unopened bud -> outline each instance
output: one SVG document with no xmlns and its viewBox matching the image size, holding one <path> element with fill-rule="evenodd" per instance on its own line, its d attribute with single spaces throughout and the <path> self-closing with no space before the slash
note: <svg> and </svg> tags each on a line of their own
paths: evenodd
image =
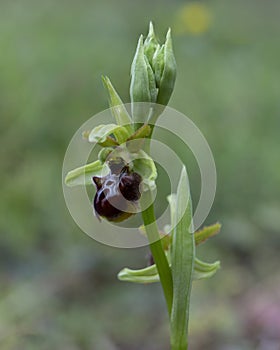
<svg viewBox="0 0 280 350">
<path fill-rule="evenodd" d="M 130 99 L 131 97 L 133 119 L 135 123 L 144 123 L 149 115 L 149 102 L 155 102 L 156 91 L 156 87 L 152 69 L 147 58 L 146 58 L 144 53 L 143 36 L 141 35 L 139 39 L 135 55 L 132 63 L 131 70 Z M 138 102 L 146 102 L 144 103 L 137 103 Z"/>
<path fill-rule="evenodd" d="M 152 66 L 153 57 L 158 45 L 159 45 L 158 41 L 156 38 L 152 22 L 150 22 L 149 28 L 149 32 L 144 42 L 144 53 L 148 60 L 151 66 Z"/>
<path fill-rule="evenodd" d="M 160 86 L 160 82 L 162 75 L 164 67 L 164 45 L 160 46 L 161 45 L 158 45 L 153 57 L 153 61 L 152 61 L 156 84 L 157 88 L 161 87 Z"/>
<path fill-rule="evenodd" d="M 176 64 L 172 46 L 171 33 L 170 29 L 168 30 L 165 43 L 161 46 L 156 39 L 152 23 L 150 23 L 150 27 L 148 35 L 144 43 L 143 40 L 143 35 L 140 36 L 131 69 L 131 75 L 130 94 L 132 106 L 133 122 L 142 124 L 148 122 L 148 118 L 154 121 L 162 112 L 165 107 L 153 107 L 153 112 L 151 112 L 151 108 L 152 104 L 167 105 L 173 91 L 176 77 Z"/>
<path fill-rule="evenodd" d="M 174 55 L 172 46 L 171 33 L 170 28 L 167 33 L 165 44 L 163 46 L 163 61 L 164 65 L 162 73 L 159 84 L 159 89 L 157 99 L 157 104 L 167 105 L 168 103 L 174 88 L 176 77 L 176 63 Z M 159 61 L 161 62 L 162 59 L 159 55 Z"/>
</svg>

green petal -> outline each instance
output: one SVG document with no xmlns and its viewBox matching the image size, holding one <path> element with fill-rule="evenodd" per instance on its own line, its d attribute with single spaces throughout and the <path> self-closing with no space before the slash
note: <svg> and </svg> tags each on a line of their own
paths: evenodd
<svg viewBox="0 0 280 350">
<path fill-rule="evenodd" d="M 146 154 L 143 150 L 140 150 L 140 151 L 133 155 L 134 160 L 133 161 L 133 170 L 142 176 L 143 184 L 152 189 L 155 187 L 155 181 L 157 177 L 157 170 L 154 162 L 151 157 Z M 144 190 L 146 189 L 145 186 L 144 186 Z"/>
<path fill-rule="evenodd" d="M 102 145 L 105 146 L 112 146 L 111 144 L 107 144 L 105 143 L 109 141 L 113 139 L 108 137 L 113 134 L 117 142 L 117 144 L 121 144 L 125 142 L 129 136 L 129 135 L 126 128 L 122 126 L 114 124 L 108 124 L 106 125 L 99 125 L 93 129 L 90 133 L 88 137 L 88 141 L 93 143 L 97 143 Z"/>
<path fill-rule="evenodd" d="M 97 161 L 85 165 L 68 172 L 65 179 L 65 184 L 70 187 L 73 187 L 79 185 L 87 185 L 92 184 L 92 177 L 95 176 L 99 176 L 103 175 L 103 176 L 109 172 L 109 170 L 108 166 L 103 164 L 98 160 Z"/>
</svg>

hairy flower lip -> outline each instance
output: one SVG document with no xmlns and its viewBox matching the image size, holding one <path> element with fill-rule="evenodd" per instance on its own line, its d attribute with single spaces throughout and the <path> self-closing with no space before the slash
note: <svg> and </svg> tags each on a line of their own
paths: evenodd
<svg viewBox="0 0 280 350">
<path fill-rule="evenodd" d="M 116 158 L 116 159 L 108 161 L 110 172 L 108 175 L 101 177 L 96 176 L 92 178 L 93 182 L 96 187 L 96 193 L 93 202 L 94 210 L 97 217 L 103 217 L 110 221 L 122 221 L 134 214 L 128 211 L 129 207 L 129 201 L 132 205 L 137 202 L 141 197 L 140 186 L 142 179 L 140 175 L 135 172 L 130 171 L 129 167 L 122 158 Z"/>
<path fill-rule="evenodd" d="M 126 200 L 130 201 L 135 201 L 139 200 L 141 195 L 139 187 L 142 180 L 141 176 L 138 174 L 134 172 L 135 173 L 127 174 L 122 174 L 120 178 L 119 187 L 120 191 Z"/>
</svg>

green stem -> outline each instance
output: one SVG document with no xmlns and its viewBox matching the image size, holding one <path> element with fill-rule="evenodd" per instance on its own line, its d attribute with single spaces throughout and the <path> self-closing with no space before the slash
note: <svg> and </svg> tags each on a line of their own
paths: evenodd
<svg viewBox="0 0 280 350">
<path fill-rule="evenodd" d="M 173 295 L 173 286 L 172 279 L 171 270 L 168 263 L 160 238 L 156 221 L 153 203 L 149 207 L 142 212 L 142 216 L 146 231 L 150 244 L 150 249 L 159 274 L 160 280 L 163 290 L 165 297 L 166 302 L 169 315 L 171 315 Z"/>
</svg>

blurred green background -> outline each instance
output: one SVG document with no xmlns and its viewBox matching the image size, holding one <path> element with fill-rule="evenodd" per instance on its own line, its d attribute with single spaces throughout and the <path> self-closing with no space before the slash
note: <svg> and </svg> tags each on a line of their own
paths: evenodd
<svg viewBox="0 0 280 350">
<path fill-rule="evenodd" d="M 153 20 L 159 37 L 163 40 L 167 28 L 171 25 L 178 68 L 178 78 L 170 105 L 190 117 L 205 135 L 215 156 L 218 175 L 218 184 L 215 202 L 206 224 L 220 221 L 223 225 L 221 234 L 197 250 L 199 256 L 211 261 L 220 258 L 223 267 L 213 279 L 195 283 L 193 288 L 190 330 L 190 350 L 229 350 L 246 349 L 280 350 L 280 278 L 279 274 L 280 180 L 279 143 L 280 119 L 279 86 L 280 72 L 279 21 L 280 1 L 225 1 L 221 0 L 188 2 L 176 0 L 135 1 L 95 0 L 68 1 L 2 0 L 0 15 L 0 126 L 0 160 L 1 166 L 0 233 L 0 349 L 31 349 L 168 350 L 168 321 L 161 289 L 158 285 L 137 285 L 120 283 L 115 275 L 123 266 L 138 267 L 146 265 L 147 248 L 124 250 L 104 246 L 88 237 L 76 226 L 67 210 L 62 193 L 61 168 L 67 146 L 76 129 L 91 116 L 107 107 L 106 95 L 101 82 L 101 74 L 108 75 L 124 100 L 128 102 L 129 71 L 139 33 L 146 34 L 149 20 Z M 199 195 L 199 182 L 193 175 L 191 184 L 194 199 Z"/>
</svg>

